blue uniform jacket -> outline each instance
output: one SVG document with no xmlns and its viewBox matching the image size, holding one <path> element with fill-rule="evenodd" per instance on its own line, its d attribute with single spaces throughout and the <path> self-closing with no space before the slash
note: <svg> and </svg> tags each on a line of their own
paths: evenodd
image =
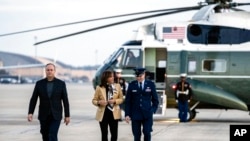
<svg viewBox="0 0 250 141">
<path fill-rule="evenodd" d="M 138 81 L 136 80 L 134 81 L 133 81 L 129 84 L 126 96 L 125 103 L 125 116 L 129 116 L 131 119 L 132 120 L 140 120 L 148 118 L 152 118 L 153 113 L 155 113 L 158 107 L 159 102 L 157 93 L 156 92 L 155 84 L 151 81 L 149 80 L 145 80 L 144 84 L 143 89 L 144 90 L 140 91 L 138 85 Z"/>
</svg>

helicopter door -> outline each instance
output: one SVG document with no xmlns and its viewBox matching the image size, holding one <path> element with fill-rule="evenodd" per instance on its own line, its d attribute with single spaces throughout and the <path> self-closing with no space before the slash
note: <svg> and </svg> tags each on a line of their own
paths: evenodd
<svg viewBox="0 0 250 141">
<path fill-rule="evenodd" d="M 165 94 L 165 78 L 167 59 L 166 61 L 167 56 L 167 52 L 166 48 L 154 48 L 150 47 L 152 48 L 145 48 L 144 56 L 145 60 L 144 64 L 147 71 L 146 74 L 147 79 L 150 79 L 155 82 L 157 92 L 159 100 L 159 105 L 155 114 L 153 115 L 156 116 L 165 116 L 166 107 L 167 103 L 166 105 L 167 98 Z"/>
<path fill-rule="evenodd" d="M 148 72 L 147 73 L 147 78 L 150 79 L 155 82 L 156 86 L 156 89 L 162 89 L 162 91 L 165 87 L 165 80 L 166 66 L 167 62 L 166 57 L 167 59 L 167 53 L 166 48 L 145 48 L 145 67 Z"/>
</svg>

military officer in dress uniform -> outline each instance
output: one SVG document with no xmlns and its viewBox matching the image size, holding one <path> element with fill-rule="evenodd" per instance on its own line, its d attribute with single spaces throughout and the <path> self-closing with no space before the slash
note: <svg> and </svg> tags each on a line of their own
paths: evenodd
<svg viewBox="0 0 250 141">
<path fill-rule="evenodd" d="M 126 92 L 127 88 L 127 84 L 128 85 L 126 81 L 122 76 L 122 69 L 115 69 L 114 72 L 115 72 L 114 79 L 114 83 L 120 84 L 122 91 L 123 95 L 123 99 L 125 99 Z M 124 101 L 121 105 L 120 103 L 120 107 L 124 112 L 125 108 L 125 103 Z M 122 121 L 122 119 L 118 120 L 121 121 Z"/>
<path fill-rule="evenodd" d="M 141 132 L 143 132 L 144 136 L 144 141 L 151 141 L 151 135 L 153 123 L 153 115 L 156 111 L 158 107 L 159 102 L 157 92 L 156 94 L 156 89 L 155 85 L 152 81 L 148 80 L 145 80 L 145 69 L 143 68 L 135 68 L 134 71 L 135 71 L 136 79 L 129 84 L 125 100 L 125 119 L 127 123 L 132 122 L 132 132 L 134 137 L 134 141 L 140 141 L 141 139 Z M 141 131 L 141 126 L 143 127 Z"/>
<path fill-rule="evenodd" d="M 175 97 L 176 101 L 178 104 L 179 113 L 178 116 L 180 120 L 180 122 L 187 122 L 187 118 L 188 108 L 189 108 L 188 104 L 190 101 L 192 95 L 192 91 L 191 86 L 186 80 L 186 75 L 187 74 L 183 73 L 179 75 L 181 80 L 176 84 Z"/>
<path fill-rule="evenodd" d="M 126 92 L 127 86 L 126 81 L 123 77 L 122 79 L 121 73 L 122 75 L 122 69 L 115 69 L 114 82 L 120 84 L 121 88 L 122 88 L 123 96 L 127 95 L 126 94 Z"/>
</svg>

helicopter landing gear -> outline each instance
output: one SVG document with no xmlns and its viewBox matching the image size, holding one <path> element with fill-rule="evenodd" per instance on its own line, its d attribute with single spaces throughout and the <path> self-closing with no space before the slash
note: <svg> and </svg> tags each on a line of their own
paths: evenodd
<svg viewBox="0 0 250 141">
<path fill-rule="evenodd" d="M 188 121 L 190 121 L 196 117 L 196 113 L 197 113 L 195 109 L 191 110 L 189 110 L 188 117 Z"/>
<path fill-rule="evenodd" d="M 198 100 L 189 110 L 188 117 L 188 121 L 190 121 L 196 117 L 196 113 L 197 113 L 195 109 L 200 102 Z"/>
</svg>

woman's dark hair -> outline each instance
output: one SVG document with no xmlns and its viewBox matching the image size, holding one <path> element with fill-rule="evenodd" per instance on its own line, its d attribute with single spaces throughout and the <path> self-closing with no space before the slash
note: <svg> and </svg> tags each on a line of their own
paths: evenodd
<svg viewBox="0 0 250 141">
<path fill-rule="evenodd" d="M 113 71 L 107 70 L 103 72 L 101 78 L 101 82 L 100 86 L 103 87 L 101 86 L 106 86 L 107 84 L 107 79 L 112 76 L 114 75 Z"/>
</svg>

